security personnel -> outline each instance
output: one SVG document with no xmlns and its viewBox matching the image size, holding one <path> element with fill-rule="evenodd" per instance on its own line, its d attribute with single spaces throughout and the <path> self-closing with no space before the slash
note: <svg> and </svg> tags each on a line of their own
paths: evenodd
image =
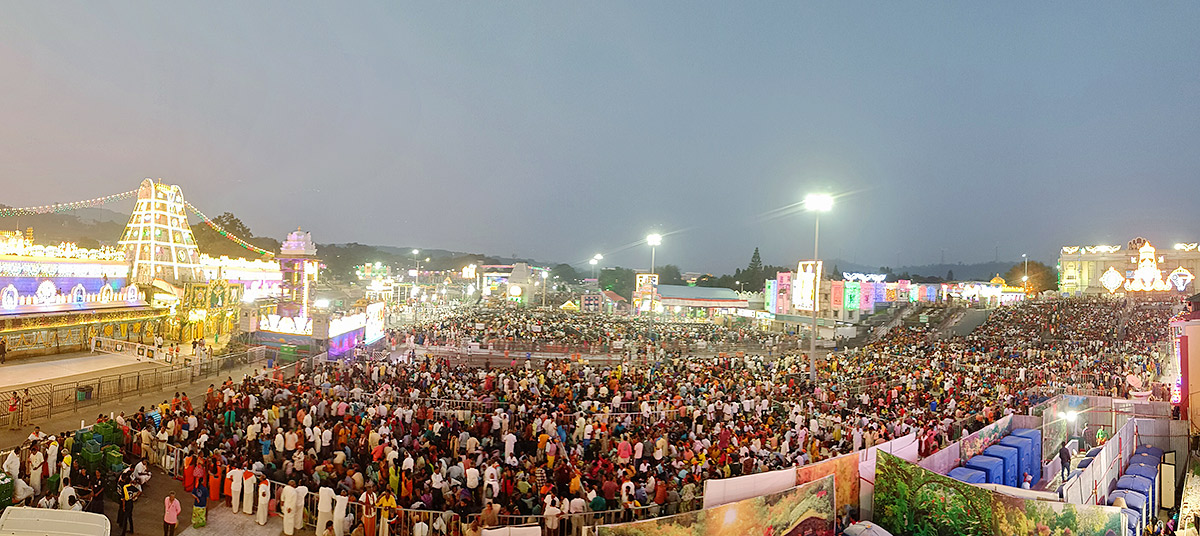
<svg viewBox="0 0 1200 536">
<path fill-rule="evenodd" d="M 120 488 L 120 503 L 119 507 L 118 520 L 121 530 L 120 535 L 124 536 L 126 532 L 133 533 L 133 505 L 141 493 L 140 489 L 135 482 L 126 482 Z"/>
</svg>

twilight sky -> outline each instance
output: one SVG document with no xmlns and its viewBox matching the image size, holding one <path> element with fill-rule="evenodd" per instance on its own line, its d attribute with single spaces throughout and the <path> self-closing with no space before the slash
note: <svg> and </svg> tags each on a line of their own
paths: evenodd
<svg viewBox="0 0 1200 536">
<path fill-rule="evenodd" d="M 669 234 L 657 251 L 658 262 L 720 273 L 745 264 L 756 245 L 767 263 L 790 264 L 812 254 L 812 215 L 779 211 L 816 189 L 848 193 L 822 221 L 821 256 L 888 265 L 948 262 L 1019 258 L 1054 259 L 1061 244 L 1119 243 L 1141 234 L 1157 245 L 1200 240 L 1200 210 L 1194 196 L 1200 175 L 1200 2 L 1052 2 L 452 2 L 8 2 L 0 12 L 0 203 L 22 206 L 83 199 L 133 189 L 144 176 L 180 184 L 190 202 L 213 215 L 232 210 L 259 235 L 281 236 L 301 225 L 319 241 L 430 247 L 584 263 L 595 251 L 607 254 L 606 264 L 648 266 L 647 246 L 627 247 L 655 229 Z"/>
</svg>

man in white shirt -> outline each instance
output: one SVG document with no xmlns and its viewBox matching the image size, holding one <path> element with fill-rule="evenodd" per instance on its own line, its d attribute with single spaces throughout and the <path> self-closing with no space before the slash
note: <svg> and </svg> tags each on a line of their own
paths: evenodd
<svg viewBox="0 0 1200 536">
<path fill-rule="evenodd" d="M 58 501 L 61 509 L 68 509 L 70 506 L 69 499 L 78 497 L 75 490 L 71 485 L 69 479 L 63 479 L 63 487 L 59 494 Z"/>
<path fill-rule="evenodd" d="M 316 526 L 323 532 L 326 523 L 333 520 L 333 506 L 335 495 L 333 488 L 323 486 L 318 489 L 317 518 Z"/>
</svg>

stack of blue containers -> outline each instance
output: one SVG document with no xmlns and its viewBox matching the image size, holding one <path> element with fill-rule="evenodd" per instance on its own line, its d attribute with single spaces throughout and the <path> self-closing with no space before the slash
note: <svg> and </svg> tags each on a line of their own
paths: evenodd
<svg viewBox="0 0 1200 536">
<path fill-rule="evenodd" d="M 1115 490 L 1109 496 L 1109 505 L 1112 505 L 1119 498 L 1124 499 L 1126 503 L 1126 507 L 1122 510 L 1127 516 L 1129 520 L 1128 527 L 1128 532 L 1129 536 L 1136 536 L 1140 535 L 1141 520 L 1146 518 L 1147 510 L 1147 498 L 1142 494 L 1137 492 L 1125 490 Z"/>
<path fill-rule="evenodd" d="M 1025 437 L 1010 435 L 1003 438 L 999 441 L 999 445 L 1015 448 L 1018 452 L 1019 462 L 1019 469 L 1022 474 L 1018 475 L 1018 486 L 1021 484 L 1024 473 L 1028 473 L 1032 478 L 1033 483 L 1036 483 L 1040 478 L 1039 472 L 1035 465 L 1040 466 L 1035 460 L 1040 459 L 1040 450 L 1035 452 L 1032 439 Z"/>
<path fill-rule="evenodd" d="M 956 467 L 949 472 L 948 476 L 963 482 L 973 484 L 987 483 L 987 477 L 985 473 L 981 471 L 964 467 Z"/>
<path fill-rule="evenodd" d="M 1020 467 L 1019 458 L 1019 452 L 1016 448 L 997 444 L 985 448 L 984 454 L 990 456 L 1003 460 L 1004 464 L 1004 479 L 1003 484 L 1012 487 L 1019 487 L 1019 480 L 1024 468 Z"/>
<path fill-rule="evenodd" d="M 1005 484 L 1005 463 L 1003 459 L 981 454 L 970 458 L 963 466 L 969 469 L 972 469 L 983 472 L 986 476 L 986 483 L 999 484 Z"/>
</svg>

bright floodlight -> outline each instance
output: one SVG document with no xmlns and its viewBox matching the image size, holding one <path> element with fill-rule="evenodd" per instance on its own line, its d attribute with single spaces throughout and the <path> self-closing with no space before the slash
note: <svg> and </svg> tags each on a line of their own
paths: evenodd
<svg viewBox="0 0 1200 536">
<path fill-rule="evenodd" d="M 598 264 L 598 260 L 596 259 L 592 259 L 588 261 L 590 265 L 594 266 Z"/>
<path fill-rule="evenodd" d="M 545 279 L 548 277 L 549 273 L 547 271 L 543 271 L 541 272 L 541 276 L 544 280 Z"/>
<path fill-rule="evenodd" d="M 806 210 L 816 212 L 827 212 L 832 209 L 834 202 L 833 196 L 828 194 L 807 194 L 803 203 Z"/>
<path fill-rule="evenodd" d="M 598 253 L 594 255 L 593 260 L 600 261 L 598 260 L 603 260 L 603 255 Z"/>
<path fill-rule="evenodd" d="M 316 299 L 314 305 L 318 308 L 325 308 L 329 307 L 330 303 L 329 299 Z"/>
<path fill-rule="evenodd" d="M 1023 276 L 1022 279 L 1023 282 L 1028 280 L 1028 276 Z"/>
<path fill-rule="evenodd" d="M 646 241 L 648 245 L 653 246 L 661 245 L 662 241 L 662 235 L 657 233 L 653 233 L 646 237 Z"/>
</svg>

